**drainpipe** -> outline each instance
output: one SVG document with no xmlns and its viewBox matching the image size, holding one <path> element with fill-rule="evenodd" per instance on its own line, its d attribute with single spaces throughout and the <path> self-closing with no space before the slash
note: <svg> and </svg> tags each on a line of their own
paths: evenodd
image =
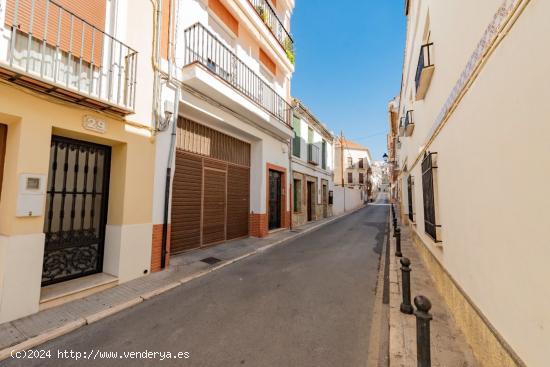
<svg viewBox="0 0 550 367">
<path fill-rule="evenodd" d="M 167 243 L 170 202 L 171 190 L 172 164 L 174 157 L 175 142 L 177 135 L 177 123 L 179 112 L 179 106 L 180 90 L 176 88 L 174 107 L 174 113 L 172 117 L 172 131 L 170 141 L 170 145 L 166 173 L 165 184 L 164 207 L 163 226 L 162 235 L 161 262 L 161 269 L 166 268 Z"/>
<path fill-rule="evenodd" d="M 173 40 L 173 35 L 171 29 L 174 23 L 174 16 L 175 0 L 164 0 L 171 1 L 171 9 L 169 31 L 169 55 L 168 59 L 169 67 L 169 75 L 167 75 L 167 85 L 172 87 L 175 91 L 174 102 L 174 109 L 172 117 L 172 130 L 169 149 L 166 173 L 162 237 L 161 252 L 161 268 L 164 269 L 166 265 L 168 230 L 168 226 L 170 203 L 172 167 L 175 143 L 177 132 L 177 121 L 179 113 L 179 108 L 180 88 L 178 84 L 173 82 L 172 75 L 172 70 L 173 54 L 172 50 Z M 160 63 L 160 46 L 162 11 L 162 4 L 163 0 L 151 0 L 154 10 L 154 23 L 153 52 L 152 63 L 155 74 L 153 90 L 153 117 L 155 124 L 155 129 L 157 133 L 170 126 L 162 126 L 166 124 L 160 121 L 158 114 L 159 114 L 160 86 L 161 74 L 167 74 L 161 70 Z"/>
</svg>

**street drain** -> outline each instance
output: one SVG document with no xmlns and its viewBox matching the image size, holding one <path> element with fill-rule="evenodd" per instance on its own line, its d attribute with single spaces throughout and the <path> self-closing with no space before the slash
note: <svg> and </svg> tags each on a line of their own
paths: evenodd
<svg viewBox="0 0 550 367">
<path fill-rule="evenodd" d="M 223 261 L 219 259 L 214 257 L 210 257 L 200 260 L 202 262 L 209 264 L 209 265 L 213 265 L 217 263 Z"/>
</svg>

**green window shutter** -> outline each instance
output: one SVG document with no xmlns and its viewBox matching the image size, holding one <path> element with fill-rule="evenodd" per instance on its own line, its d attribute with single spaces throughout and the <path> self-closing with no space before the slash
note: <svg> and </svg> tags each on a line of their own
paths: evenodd
<svg viewBox="0 0 550 367">
<path fill-rule="evenodd" d="M 327 144 L 325 140 L 323 140 L 322 143 L 322 158 L 321 156 L 322 162 L 322 169 L 326 169 L 327 167 Z"/>
<path fill-rule="evenodd" d="M 301 155 L 301 136 L 300 138 L 301 133 L 300 129 L 301 125 L 301 121 L 298 117 L 294 116 L 293 121 L 294 138 L 293 139 L 293 155 L 299 158 Z"/>
</svg>

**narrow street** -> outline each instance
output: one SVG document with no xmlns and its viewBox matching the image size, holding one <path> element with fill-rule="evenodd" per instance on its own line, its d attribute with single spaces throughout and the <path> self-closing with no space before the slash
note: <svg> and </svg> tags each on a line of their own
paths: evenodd
<svg viewBox="0 0 550 367">
<path fill-rule="evenodd" d="M 366 362 L 380 255 L 383 248 L 389 208 L 382 200 L 293 241 L 205 276 L 119 314 L 78 330 L 34 349 L 51 351 L 53 358 L 44 360 L 7 360 L 6 366 L 75 366 L 75 359 L 57 359 L 57 351 L 102 352 L 146 351 L 157 352 L 188 352 L 191 358 L 164 360 L 160 365 L 171 366 L 348 366 L 364 366 Z M 159 359 L 125 359 L 119 356 L 117 360 L 80 360 L 85 365 L 135 366 L 159 364 Z"/>
</svg>

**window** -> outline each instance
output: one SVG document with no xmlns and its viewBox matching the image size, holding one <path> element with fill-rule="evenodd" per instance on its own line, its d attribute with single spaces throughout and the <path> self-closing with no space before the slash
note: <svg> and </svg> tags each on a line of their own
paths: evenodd
<svg viewBox="0 0 550 367">
<path fill-rule="evenodd" d="M 359 174 L 359 183 L 362 184 L 364 183 L 364 175 L 361 171 Z"/>
<path fill-rule="evenodd" d="M 347 160 L 348 168 L 353 168 L 353 161 L 352 157 L 348 157 Z"/>
<path fill-rule="evenodd" d="M 426 153 L 422 162 L 422 179 L 423 193 L 424 215 L 425 232 L 433 238 L 435 242 L 440 242 L 437 235 L 437 229 L 441 226 L 436 224 L 436 216 L 434 184 L 434 169 L 438 168 L 434 164 L 434 156 L 438 153 Z"/>
<path fill-rule="evenodd" d="M 323 140 L 322 143 L 322 158 L 321 156 L 322 162 L 322 169 L 326 169 L 327 167 L 327 144 L 325 140 Z"/>
<path fill-rule="evenodd" d="M 413 184 L 413 178 L 409 174 L 408 179 L 408 216 L 410 221 L 414 223 L 414 217 L 413 198 L 413 188 L 412 190 Z"/>
<path fill-rule="evenodd" d="M 308 143 L 313 143 L 314 137 L 314 133 L 313 129 L 309 128 L 308 129 Z"/>
<path fill-rule="evenodd" d="M 293 194 L 293 209 L 294 213 L 299 213 L 301 210 L 301 197 L 302 187 L 301 180 L 297 179 L 294 179 Z"/>
<path fill-rule="evenodd" d="M 353 173 L 349 172 L 348 175 L 348 183 L 353 183 Z"/>
<path fill-rule="evenodd" d="M 361 157 L 358 161 L 358 165 L 360 169 L 363 169 L 364 167 L 364 159 L 362 158 Z"/>
<path fill-rule="evenodd" d="M 294 116 L 293 121 L 294 138 L 293 139 L 293 155 L 299 158 L 300 158 L 301 154 L 301 143 L 300 130 L 301 120 L 296 116 Z"/>
</svg>

